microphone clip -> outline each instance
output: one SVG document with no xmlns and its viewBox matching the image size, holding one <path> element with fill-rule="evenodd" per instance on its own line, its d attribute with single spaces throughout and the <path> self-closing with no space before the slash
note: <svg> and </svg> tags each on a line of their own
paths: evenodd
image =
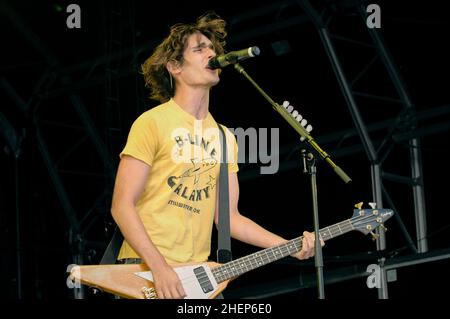
<svg viewBox="0 0 450 319">
<path fill-rule="evenodd" d="M 306 174 L 309 172 L 309 168 L 313 165 L 314 165 L 314 155 L 310 152 L 309 152 L 305 149 L 301 149 L 301 153 L 303 168 L 303 173 Z"/>
</svg>

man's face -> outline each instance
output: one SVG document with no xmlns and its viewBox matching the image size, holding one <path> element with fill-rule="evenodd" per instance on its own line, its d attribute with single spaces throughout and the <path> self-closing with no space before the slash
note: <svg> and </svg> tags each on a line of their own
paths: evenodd
<svg viewBox="0 0 450 319">
<path fill-rule="evenodd" d="M 196 33 L 189 36 L 187 40 L 187 44 L 183 54 L 184 60 L 180 67 L 179 78 L 180 81 L 190 86 L 204 87 L 209 88 L 215 85 L 219 82 L 218 70 L 213 70 L 207 67 L 209 60 L 216 55 L 212 42 L 204 35 L 200 33 Z"/>
</svg>

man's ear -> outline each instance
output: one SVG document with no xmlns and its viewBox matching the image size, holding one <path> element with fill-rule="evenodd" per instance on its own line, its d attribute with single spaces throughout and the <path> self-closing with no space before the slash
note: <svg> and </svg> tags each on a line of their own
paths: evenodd
<svg viewBox="0 0 450 319">
<path fill-rule="evenodd" d="M 181 65 L 179 61 L 173 60 L 169 60 L 171 61 L 167 62 L 166 67 L 169 73 L 170 73 L 173 75 L 179 74 L 181 71 Z"/>
</svg>

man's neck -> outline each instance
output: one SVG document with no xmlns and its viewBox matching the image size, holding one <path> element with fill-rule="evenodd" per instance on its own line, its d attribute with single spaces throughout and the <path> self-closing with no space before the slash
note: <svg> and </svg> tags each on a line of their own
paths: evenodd
<svg viewBox="0 0 450 319">
<path fill-rule="evenodd" d="M 179 87 L 173 99 L 177 104 L 187 112 L 193 116 L 198 120 L 203 120 L 207 117 L 209 109 L 209 89 L 205 89 L 201 88 L 185 90 L 183 88 Z"/>
</svg>

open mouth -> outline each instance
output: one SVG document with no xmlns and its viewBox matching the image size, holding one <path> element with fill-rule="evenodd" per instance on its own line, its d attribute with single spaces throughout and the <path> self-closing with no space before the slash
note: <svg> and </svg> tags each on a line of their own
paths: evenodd
<svg viewBox="0 0 450 319">
<path fill-rule="evenodd" d="M 212 70 L 216 70 L 216 68 L 211 67 L 210 64 L 211 61 L 209 60 L 205 67 L 207 69 Z"/>
</svg>

